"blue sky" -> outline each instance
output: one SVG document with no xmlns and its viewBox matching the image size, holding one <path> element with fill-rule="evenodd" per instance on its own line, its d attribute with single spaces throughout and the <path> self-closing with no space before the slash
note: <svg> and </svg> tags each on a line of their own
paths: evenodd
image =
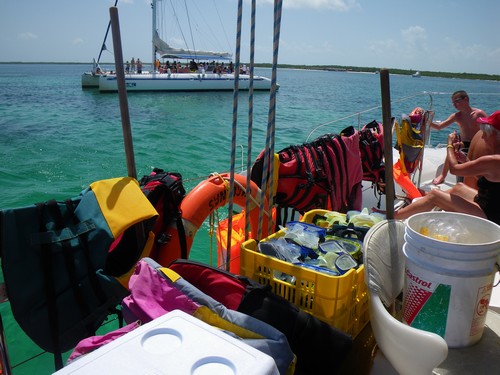
<svg viewBox="0 0 500 375">
<path fill-rule="evenodd" d="M 297 64 L 342 65 L 439 71 L 500 74 L 500 2 L 488 0 L 465 1 L 458 0 L 284 0 L 278 63 Z M 115 0 L 0 0 L 0 61 L 47 62 L 88 62 L 98 55 L 109 18 L 109 8 Z M 170 18 L 169 25 L 160 27 L 160 33 L 167 42 L 177 47 L 184 47 L 194 39 L 196 48 L 234 51 L 236 26 L 237 0 L 162 0 L 159 13 L 167 15 L 175 8 L 178 19 L 184 24 L 183 34 L 173 32 L 174 21 Z M 118 5 L 124 60 L 139 56 L 144 61 L 151 62 L 151 15 L 150 0 L 121 0 Z M 257 0 L 256 62 L 272 62 L 273 0 Z M 243 13 L 242 60 L 249 61 L 250 2 L 245 0 Z M 114 62 L 112 39 L 109 38 L 101 61 Z M 192 35 L 186 21 L 182 21 L 182 12 L 188 4 Z"/>
</svg>

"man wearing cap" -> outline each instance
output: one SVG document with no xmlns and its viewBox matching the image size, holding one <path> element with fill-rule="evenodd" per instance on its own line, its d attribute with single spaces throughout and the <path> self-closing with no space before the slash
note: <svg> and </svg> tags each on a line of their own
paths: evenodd
<svg viewBox="0 0 500 375">
<path fill-rule="evenodd" d="M 457 123 L 460 129 L 460 135 L 465 149 L 469 148 L 472 139 L 479 129 L 479 127 L 476 121 L 479 117 L 487 117 L 487 114 L 483 110 L 476 108 L 470 106 L 468 94 L 465 91 L 461 90 L 453 93 L 451 97 L 452 103 L 458 111 L 452 114 L 444 121 L 437 123 L 431 123 L 431 127 L 434 129 L 441 130 L 455 123 Z M 436 185 L 440 184 L 445 181 L 449 168 L 448 158 L 446 158 L 440 175 L 435 178 L 432 182 Z"/>
<path fill-rule="evenodd" d="M 403 220 L 417 213 L 431 211 L 435 206 L 447 211 L 464 213 L 488 219 L 500 225 L 500 111 L 496 111 L 491 116 L 478 118 L 477 122 L 483 134 L 483 138 L 493 154 L 482 156 L 474 160 L 459 163 L 456 156 L 460 141 L 455 131 L 448 136 L 447 157 L 451 173 L 460 176 L 478 176 L 477 189 L 472 188 L 462 183 L 458 183 L 452 189 L 445 191 L 434 189 L 421 198 L 395 212 L 395 219 Z"/>
</svg>

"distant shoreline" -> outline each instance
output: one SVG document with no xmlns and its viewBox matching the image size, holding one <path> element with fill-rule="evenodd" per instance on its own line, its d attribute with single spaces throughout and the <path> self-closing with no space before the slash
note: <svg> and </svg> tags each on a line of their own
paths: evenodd
<svg viewBox="0 0 500 375">
<path fill-rule="evenodd" d="M 278 64 L 278 68 L 312 70 L 336 71 L 349 72 L 377 73 L 382 69 L 375 67 L 359 67 L 349 66 L 327 65 L 304 65 Z M 445 78 L 466 79 L 487 80 L 500 81 L 500 75 L 489 74 L 469 73 L 436 72 L 419 70 L 421 77 L 438 77 Z M 0 64 L 38 64 L 36 65 L 44 64 L 75 65 L 91 65 L 91 62 L 32 62 L 7 61 L 3 62 L 0 62 Z M 411 70 L 392 68 L 387 68 L 391 74 L 408 75 L 414 74 L 417 70 Z M 256 63 L 255 67 L 271 68 L 273 64 L 265 63 Z M 113 62 L 102 62 L 103 65 L 113 65 Z"/>
</svg>

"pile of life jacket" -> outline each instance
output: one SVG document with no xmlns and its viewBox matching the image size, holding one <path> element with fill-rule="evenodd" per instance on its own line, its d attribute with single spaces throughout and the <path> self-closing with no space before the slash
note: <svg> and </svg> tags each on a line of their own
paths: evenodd
<svg viewBox="0 0 500 375">
<path fill-rule="evenodd" d="M 352 126 L 345 129 L 339 134 L 326 134 L 310 142 L 299 145 L 292 145 L 283 149 L 277 153 L 279 159 L 277 188 L 274 203 L 279 207 L 293 208 L 302 214 L 307 211 L 314 209 L 325 209 L 344 213 L 350 210 L 360 210 L 362 203 L 362 180 L 379 183 L 384 181 L 383 144 L 383 133 L 382 126 L 374 121 L 364 126 L 358 133 Z M 262 181 L 264 160 L 264 150 L 256 160 L 252 168 L 251 175 L 253 181 L 262 188 Z"/>
<path fill-rule="evenodd" d="M 295 373 L 306 374 L 334 374 L 337 369 L 330 364 L 340 365 L 352 347 L 352 338 L 315 317 L 301 310 L 290 302 L 272 292 L 270 288 L 242 276 L 236 275 L 198 262 L 187 260 L 177 260 L 168 267 L 163 267 L 150 258 L 143 258 L 137 265 L 129 283 L 130 295 L 123 299 L 122 304 L 123 317 L 128 325 L 103 336 L 93 336 L 81 341 L 70 356 L 70 361 L 90 352 L 132 330 L 138 327 L 137 322 L 146 323 L 171 311 L 178 309 L 223 330 L 271 356 L 282 375 Z"/>
</svg>

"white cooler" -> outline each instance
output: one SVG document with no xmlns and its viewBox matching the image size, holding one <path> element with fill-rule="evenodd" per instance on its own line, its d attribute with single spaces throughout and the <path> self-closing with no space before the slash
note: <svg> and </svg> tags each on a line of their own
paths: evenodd
<svg viewBox="0 0 500 375">
<path fill-rule="evenodd" d="M 179 310 L 175 310 L 140 327 L 88 354 L 76 360 L 54 374 L 58 375 L 69 374 L 136 374 L 159 375 L 163 374 L 178 375 L 242 375 L 253 374 L 258 375 L 279 374 L 274 360 L 268 355 L 221 331 Z"/>
</svg>

